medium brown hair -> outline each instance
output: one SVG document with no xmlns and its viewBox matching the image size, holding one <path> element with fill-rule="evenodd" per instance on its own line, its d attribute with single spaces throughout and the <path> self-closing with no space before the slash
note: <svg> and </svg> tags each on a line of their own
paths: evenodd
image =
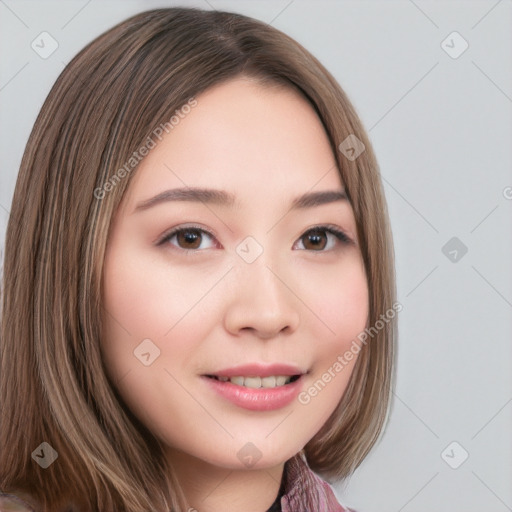
<svg viewBox="0 0 512 512">
<path fill-rule="evenodd" d="M 129 411 L 106 375 L 100 351 L 103 259 L 112 219 L 136 169 L 132 170 L 99 200 L 97 192 L 157 128 L 191 99 L 214 85 L 244 74 L 263 83 L 295 88 L 311 103 L 325 127 L 357 224 L 357 233 L 369 287 L 369 327 L 393 306 L 396 294 L 391 233 L 377 162 L 369 140 L 353 106 L 335 79 L 320 62 L 294 40 L 269 25 L 238 14 L 183 8 L 167 8 L 143 12 L 120 23 L 91 42 L 66 66 L 51 90 L 37 118 L 23 155 L 6 235 L 0 336 L 2 421 L 0 433 L 0 490 L 30 494 L 38 505 L 53 512 L 75 503 L 76 510 L 127 511 L 185 510 L 185 502 L 174 475 L 164 457 L 161 444 Z M 335 412 L 304 448 L 310 468 L 326 478 L 344 478 L 352 473 L 375 444 L 387 420 L 395 365 L 396 321 L 393 317 L 361 349 L 346 391 Z M 30 456 L 44 440 L 58 452 L 58 460 L 44 470 Z M 366 147 L 356 160 L 344 157 L 337 146 L 353 133 Z"/>
</svg>

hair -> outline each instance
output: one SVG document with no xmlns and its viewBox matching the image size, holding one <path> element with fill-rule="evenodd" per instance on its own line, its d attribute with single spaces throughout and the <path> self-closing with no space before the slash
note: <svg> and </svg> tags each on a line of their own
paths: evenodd
<svg viewBox="0 0 512 512">
<path fill-rule="evenodd" d="M 32 130 L 21 163 L 6 234 L 0 334 L 2 425 L 0 432 L 0 490 L 24 493 L 45 510 L 88 510 L 140 512 L 150 510 L 185 511 L 185 501 L 172 468 L 165 459 L 160 441 L 128 410 L 106 373 L 101 355 L 103 261 L 112 219 L 136 169 L 125 173 L 100 199 L 98 192 L 156 130 L 192 98 L 211 87 L 243 75 L 267 86 L 276 85 L 296 89 L 311 104 L 324 126 L 356 221 L 358 238 L 369 289 L 368 326 L 373 326 L 395 303 L 394 257 L 387 210 L 376 157 L 357 113 L 339 84 L 320 62 L 292 38 L 264 23 L 239 14 L 186 8 L 166 8 L 142 12 L 114 26 L 84 47 L 62 71 L 45 101 Z M 379 438 L 388 419 L 395 368 L 396 321 L 393 317 L 362 347 L 340 403 L 322 428 L 303 448 L 310 469 L 327 479 L 344 479 L 356 469 Z M 42 442 L 48 442 L 58 454 L 58 461 L 43 470 L 30 456 Z M 353 133 L 366 147 L 356 160 L 347 158 L 336 148 Z"/>
</svg>

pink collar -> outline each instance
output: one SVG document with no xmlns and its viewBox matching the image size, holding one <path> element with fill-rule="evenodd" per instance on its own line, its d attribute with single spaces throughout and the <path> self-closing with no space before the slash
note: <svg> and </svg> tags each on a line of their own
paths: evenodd
<svg viewBox="0 0 512 512">
<path fill-rule="evenodd" d="M 281 499 L 281 512 L 355 512 L 354 510 L 343 506 L 338 502 L 330 485 L 310 469 L 307 463 L 303 451 L 299 453 L 285 463 L 285 481 L 284 494 Z"/>
</svg>

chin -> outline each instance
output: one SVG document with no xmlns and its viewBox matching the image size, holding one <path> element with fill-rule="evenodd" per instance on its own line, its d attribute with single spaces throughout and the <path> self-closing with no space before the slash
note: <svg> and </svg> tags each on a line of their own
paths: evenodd
<svg viewBox="0 0 512 512">
<path fill-rule="evenodd" d="M 203 460 L 215 466 L 231 470 L 257 470 L 270 469 L 281 465 L 291 458 L 303 448 L 299 445 L 285 451 L 282 447 L 277 451 L 268 447 L 268 444 L 256 442 L 247 441 L 239 442 L 234 442 L 232 448 L 225 451 L 217 457 L 213 453 L 211 457 L 205 458 L 203 455 Z"/>
</svg>

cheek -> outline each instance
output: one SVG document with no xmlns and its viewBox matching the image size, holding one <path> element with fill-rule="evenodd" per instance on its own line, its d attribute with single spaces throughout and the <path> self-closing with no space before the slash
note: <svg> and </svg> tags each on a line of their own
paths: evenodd
<svg viewBox="0 0 512 512">
<path fill-rule="evenodd" d="M 105 257 L 103 299 L 104 329 L 102 339 L 102 351 L 110 374 L 118 379 L 128 371 L 140 368 L 140 361 L 134 356 L 134 352 L 143 340 L 150 339 L 159 349 L 159 355 L 151 369 L 156 367 L 179 369 L 186 368 L 187 362 L 193 359 L 202 341 L 207 338 L 215 313 L 210 297 L 204 298 L 222 274 L 222 268 L 218 276 L 214 271 L 206 274 L 189 269 L 169 271 L 169 263 L 153 256 L 145 254 L 126 244 L 122 250 L 113 250 Z"/>
<path fill-rule="evenodd" d="M 205 290 L 192 284 L 187 275 L 169 272 L 168 265 L 165 270 L 152 258 L 136 252 L 125 245 L 122 249 L 113 250 L 105 257 L 103 288 L 103 315 L 102 352 L 108 374 L 126 404 L 145 425 L 153 425 L 163 411 L 186 409 L 187 397 L 173 378 L 183 381 L 182 372 L 197 352 L 198 344 L 207 334 L 207 327 L 198 322 L 191 322 L 190 308 L 196 304 Z M 146 367 L 136 355 L 141 353 L 140 346 L 147 347 L 151 364 Z M 162 389 L 170 389 L 173 393 L 162 393 Z M 192 311 L 201 310 L 199 303 Z"/>
<path fill-rule="evenodd" d="M 311 284 L 307 284 L 308 288 L 303 294 L 308 297 L 308 302 L 318 318 L 321 326 L 321 343 L 325 344 L 325 351 L 329 354 L 329 348 L 341 350 L 355 338 L 366 326 L 369 310 L 369 300 L 368 285 L 362 260 L 354 255 L 336 271 L 331 268 L 321 269 L 315 279 L 311 279 Z M 315 282 L 322 285 L 314 286 Z"/>
<path fill-rule="evenodd" d="M 172 298 L 163 296 L 161 290 L 155 287 L 155 277 L 149 270 L 150 266 L 148 262 L 136 257 L 136 253 L 125 245 L 122 249 L 115 245 L 105 257 L 103 284 L 103 317 L 102 350 L 110 375 L 118 379 L 129 371 L 137 370 L 141 363 L 134 355 L 134 351 L 143 340 L 150 339 L 158 346 L 161 335 L 172 326 L 173 318 L 169 313 L 173 309 L 167 309 L 167 316 L 162 316 L 161 311 Z"/>
<path fill-rule="evenodd" d="M 147 337 L 151 334 L 156 337 L 161 338 L 187 315 L 192 307 L 199 302 L 215 276 L 207 276 L 203 279 L 190 271 L 170 271 L 168 263 L 156 257 L 147 255 L 129 246 L 122 251 L 112 252 L 106 260 L 104 270 L 104 299 L 105 309 L 129 332 L 138 337 Z"/>
<path fill-rule="evenodd" d="M 366 328 L 369 310 L 368 301 L 369 297 L 367 280 L 362 260 L 353 258 L 337 272 L 330 270 L 328 278 L 317 279 L 325 285 L 321 290 L 309 291 L 312 308 L 317 314 L 321 323 L 315 322 L 316 327 L 321 326 L 312 337 L 315 343 L 314 356 L 315 363 L 313 367 L 304 392 L 298 399 L 316 419 L 316 428 L 320 428 L 338 404 L 347 386 L 359 353 L 354 343 L 360 333 Z"/>
</svg>

